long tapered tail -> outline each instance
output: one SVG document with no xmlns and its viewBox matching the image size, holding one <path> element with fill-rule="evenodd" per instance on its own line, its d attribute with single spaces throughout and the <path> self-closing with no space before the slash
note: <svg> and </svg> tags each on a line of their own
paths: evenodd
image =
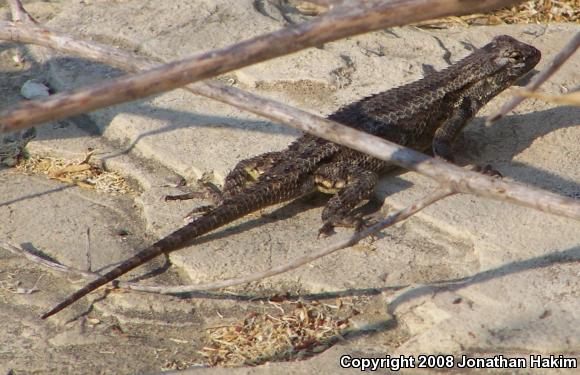
<svg viewBox="0 0 580 375">
<path fill-rule="evenodd" d="M 127 260 L 104 275 L 89 283 L 41 316 L 41 319 L 45 319 L 55 314 L 89 293 L 137 267 L 160 255 L 165 254 L 183 247 L 189 244 L 192 240 L 224 225 L 240 218 L 251 212 L 263 208 L 249 205 L 230 204 L 217 207 L 210 212 L 158 241 Z"/>
</svg>

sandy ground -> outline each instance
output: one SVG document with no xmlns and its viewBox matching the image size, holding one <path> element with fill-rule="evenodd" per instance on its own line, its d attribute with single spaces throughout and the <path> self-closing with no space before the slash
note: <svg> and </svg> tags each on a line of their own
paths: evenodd
<svg viewBox="0 0 580 375">
<path fill-rule="evenodd" d="M 0 249 L 0 374 L 52 373 L 115 374 L 153 373 L 190 367 L 186 373 L 333 373 L 339 369 L 339 356 L 377 357 L 437 353 L 474 356 L 505 356 L 529 358 L 530 353 L 578 358 L 580 352 L 579 223 L 508 204 L 459 195 L 439 203 L 380 236 L 286 274 L 228 290 L 177 297 L 115 291 L 95 293 L 45 322 L 38 315 L 80 286 L 83 281 L 61 275 Z M 0 169 L 0 238 L 43 253 L 64 264 L 78 268 L 98 271 L 129 256 L 151 241 L 181 226 L 184 214 L 205 201 L 163 202 L 163 196 L 188 190 L 177 186 L 182 179 L 191 183 L 209 171 L 218 184 L 239 159 L 284 147 L 298 133 L 237 110 L 178 90 L 164 95 L 41 126 L 28 148 L 31 155 L 82 161 L 89 147 L 108 169 L 121 173 L 138 193 L 114 195 L 69 185 L 37 175 L 26 175 L 12 168 Z M 373 33 L 330 44 L 231 73 L 219 79 L 237 86 L 320 114 L 328 114 L 346 102 L 421 78 L 427 64 L 439 70 L 500 34 L 508 34 L 539 47 L 544 57 L 538 70 L 580 29 L 576 24 L 553 24 L 460 28 L 432 30 L 407 27 Z M 226 45 L 309 18 L 267 1 L 63 1 L 25 3 L 38 20 L 58 30 L 167 60 Z M 505 93 L 490 103 L 465 130 L 456 147 L 460 164 L 491 164 L 507 178 L 573 197 L 580 198 L 580 110 L 529 100 L 496 125 L 485 126 L 483 119 L 510 96 Z M 350 234 L 344 229 L 331 239 L 316 240 L 323 200 L 314 198 L 266 210 L 219 231 L 170 256 L 170 267 L 161 259 L 132 273 L 135 277 L 162 266 L 161 271 L 142 281 L 156 286 L 194 283 L 243 275 L 286 262 Z M 218 327 L 238 324 L 248 317 L 269 314 L 280 320 L 296 308 L 298 298 L 308 307 L 324 305 L 329 318 L 348 319 L 347 331 L 317 349 L 298 354 L 308 360 L 297 361 L 283 349 L 268 351 L 259 361 L 265 365 L 232 369 L 208 368 L 207 347 L 226 349 L 212 340 Z M 27 79 L 45 77 L 52 90 L 61 91 L 122 74 L 109 67 L 62 55 L 41 67 L 26 55 L 26 48 L 3 43 L 0 51 L 2 108 L 20 100 L 19 89 Z M 378 193 L 388 210 L 405 206 L 435 186 L 433 182 L 412 172 L 382 178 Z M 580 86 L 580 59 L 577 55 L 542 89 L 550 93 L 566 92 Z M 23 64 L 14 63 L 14 54 L 26 56 Z M 429 370 L 407 369 L 402 372 L 425 373 Z"/>
</svg>

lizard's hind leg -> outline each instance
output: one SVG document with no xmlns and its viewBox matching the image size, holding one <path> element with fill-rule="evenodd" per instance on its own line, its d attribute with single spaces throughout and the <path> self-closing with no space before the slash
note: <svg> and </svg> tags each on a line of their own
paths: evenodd
<svg viewBox="0 0 580 375">
<path fill-rule="evenodd" d="M 360 229 L 363 224 L 362 216 L 353 214 L 353 211 L 357 205 L 370 197 L 373 192 L 378 180 L 378 176 L 374 171 L 368 170 L 356 165 L 348 165 L 344 166 L 333 164 L 328 164 L 318 170 L 315 177 L 319 190 L 328 193 L 336 193 L 330 199 L 324 209 L 322 215 L 323 226 L 319 229 L 319 236 L 326 236 L 332 234 L 335 226 L 342 226 L 353 227 Z"/>
<path fill-rule="evenodd" d="M 203 190 L 172 196 L 166 196 L 165 200 L 178 200 L 198 198 L 211 200 L 212 204 L 200 206 L 195 208 L 186 215 L 186 220 L 190 221 L 200 214 L 205 214 L 224 201 L 235 196 L 249 186 L 255 183 L 260 176 L 267 172 L 282 159 L 282 152 L 269 152 L 238 162 L 232 171 L 229 172 L 225 179 L 222 191 L 214 184 L 210 180 L 209 176 L 205 175 L 197 182 Z"/>
<path fill-rule="evenodd" d="M 233 170 L 229 172 L 225 179 L 221 197 L 221 202 L 225 199 L 230 198 L 238 194 L 245 188 L 251 185 L 257 181 L 259 177 L 270 170 L 283 159 L 283 152 L 269 152 L 247 159 L 245 159 L 237 163 Z"/>
<path fill-rule="evenodd" d="M 212 178 L 211 173 L 206 173 L 196 182 L 200 189 L 201 190 L 187 192 L 182 194 L 165 196 L 165 201 L 176 200 L 182 200 L 197 199 L 210 200 L 212 204 L 200 206 L 193 209 L 185 216 L 185 220 L 189 222 L 193 220 L 197 216 L 208 212 L 209 211 L 222 201 L 222 193 L 218 187 L 213 183 L 211 181 Z"/>
</svg>

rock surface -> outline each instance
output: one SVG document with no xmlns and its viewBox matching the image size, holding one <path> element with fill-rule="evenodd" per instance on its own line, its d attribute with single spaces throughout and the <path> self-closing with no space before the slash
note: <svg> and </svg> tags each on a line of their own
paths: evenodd
<svg viewBox="0 0 580 375">
<path fill-rule="evenodd" d="M 291 294 L 313 299 L 341 295 L 359 298 L 363 307 L 358 331 L 347 335 L 346 340 L 307 361 L 269 364 L 255 368 L 223 369 L 190 369 L 185 373 L 334 373 L 342 354 L 365 357 L 431 354 L 528 356 L 532 354 L 580 356 L 579 223 L 524 208 L 465 195 L 445 199 L 384 234 L 374 244 L 367 241 L 289 273 L 244 286 L 192 298 L 113 292 L 103 299 L 101 291 L 48 321 L 39 321 L 39 314 L 81 285 L 0 249 L 0 338 L 0 373 L 148 373 L 179 366 L 175 363 L 203 364 L 199 351 L 207 342 L 206 328 L 230 323 L 261 307 L 251 297 Z M 182 177 L 190 182 L 211 171 L 219 183 L 239 159 L 281 148 L 297 136 L 297 132 L 221 104 L 179 90 L 37 128 L 37 137 L 29 145 L 30 153 L 77 157 L 92 147 L 108 167 L 132 179 L 143 193 L 138 197 L 111 197 L 7 169 L 0 170 L 0 238 L 40 251 L 65 264 L 81 269 L 87 267 L 87 231 L 90 227 L 90 257 L 93 271 L 125 258 L 150 241 L 176 229 L 189 209 L 205 201 L 163 203 L 162 196 L 181 192 L 176 186 Z M 219 79 L 244 89 L 320 114 L 328 114 L 345 103 L 422 77 L 426 63 L 439 70 L 500 34 L 508 34 L 538 47 L 543 53 L 540 70 L 579 27 L 554 24 L 426 30 L 399 28 L 354 37 L 229 73 Z M 282 27 L 293 18 L 268 1 L 68 1 L 27 3 L 32 14 L 50 27 L 168 61 L 226 45 Z M 505 93 L 488 105 L 465 131 L 457 145 L 460 163 L 492 164 L 509 179 L 580 198 L 580 110 L 529 100 L 500 122 L 486 127 L 482 118 L 510 97 Z M 170 255 L 172 268 L 146 283 L 155 284 L 195 283 L 244 275 L 287 262 L 349 235 L 348 229 L 327 240 L 316 240 L 322 201 L 301 201 L 264 211 L 220 230 L 195 244 Z M 18 101 L 18 86 L 42 69 L 48 70 L 53 90 L 61 91 L 122 74 L 109 67 L 63 56 L 42 68 L 29 63 L 15 68 L 10 55 L 18 49 L 9 45 L 0 55 L 6 84 L 2 93 L 5 105 Z M 379 190 L 389 209 L 404 207 L 435 187 L 433 182 L 412 172 L 383 178 Z M 580 86 L 580 59 L 574 58 L 542 89 L 553 94 Z M 18 288 L 35 288 L 40 290 L 31 294 L 14 293 Z M 366 331 L 367 318 L 382 328 Z M 69 320 L 88 310 L 90 319 Z"/>
</svg>

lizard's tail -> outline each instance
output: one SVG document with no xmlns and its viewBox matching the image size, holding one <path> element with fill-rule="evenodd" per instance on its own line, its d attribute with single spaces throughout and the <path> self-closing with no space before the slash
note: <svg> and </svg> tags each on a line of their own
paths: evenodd
<svg viewBox="0 0 580 375">
<path fill-rule="evenodd" d="M 40 317 L 45 319 L 55 314 L 99 287 L 113 280 L 135 268 L 160 255 L 176 250 L 185 246 L 196 238 L 209 232 L 219 227 L 244 216 L 254 210 L 245 205 L 240 205 L 233 204 L 219 206 L 199 218 L 158 241 L 127 260 L 102 276 L 91 282 L 70 296 Z"/>
</svg>

